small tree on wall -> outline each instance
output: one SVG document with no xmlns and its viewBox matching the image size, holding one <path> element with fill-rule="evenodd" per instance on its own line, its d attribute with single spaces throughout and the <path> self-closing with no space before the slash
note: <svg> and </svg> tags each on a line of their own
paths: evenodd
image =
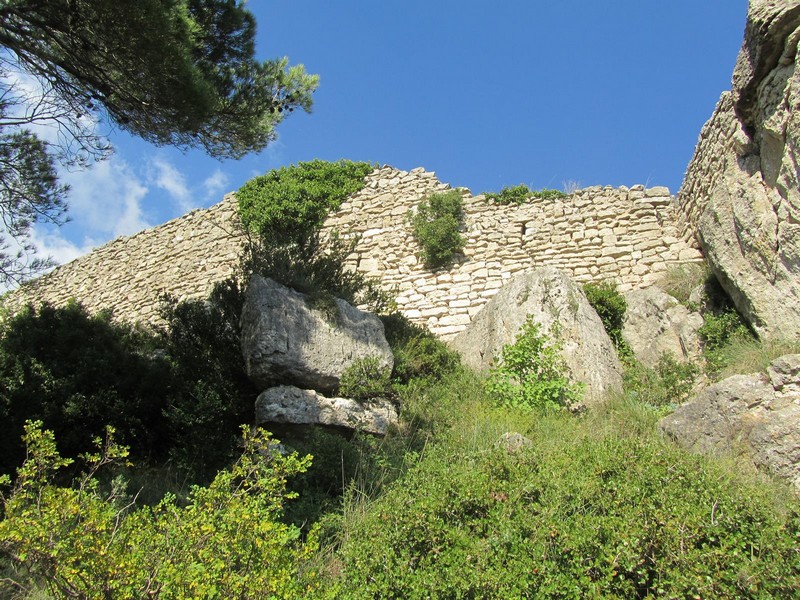
<svg viewBox="0 0 800 600">
<path fill-rule="evenodd" d="M 423 260 L 426 266 L 431 269 L 437 269 L 447 266 L 452 263 L 453 257 L 463 249 L 465 241 L 459 232 L 463 219 L 463 203 L 461 194 L 457 189 L 446 192 L 433 194 L 423 199 L 419 204 L 416 211 L 409 215 L 414 237 L 421 247 Z"/>
</svg>

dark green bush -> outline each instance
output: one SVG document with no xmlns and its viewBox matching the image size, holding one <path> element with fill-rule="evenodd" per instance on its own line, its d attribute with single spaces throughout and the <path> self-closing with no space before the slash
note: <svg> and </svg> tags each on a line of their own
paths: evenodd
<svg viewBox="0 0 800 600">
<path fill-rule="evenodd" d="M 276 245 L 289 244 L 303 245 L 313 232 L 319 229 L 330 211 L 337 209 L 345 198 L 363 188 L 365 176 L 372 172 L 374 168 L 370 163 L 343 160 L 336 162 L 315 160 L 277 169 L 249 180 L 236 192 L 241 220 L 246 230 Z"/>
<path fill-rule="evenodd" d="M 182 301 L 165 296 L 160 316 L 166 321 L 161 331 L 161 342 L 171 366 L 172 389 L 163 412 L 170 434 L 170 457 L 181 470 L 205 480 L 211 477 L 237 455 L 240 425 L 253 422 L 253 404 L 258 392 L 245 373 L 241 350 L 239 322 L 243 301 L 241 290 L 235 281 L 229 280 L 216 285 L 208 300 Z"/>
<path fill-rule="evenodd" d="M 622 330 L 627 304 L 623 295 L 618 291 L 615 283 L 608 281 L 597 283 L 588 283 L 583 286 L 584 291 L 589 302 L 600 317 L 606 331 L 618 350 L 625 346 L 622 334 Z"/>
<path fill-rule="evenodd" d="M 460 452 L 441 446 L 427 449 L 422 462 L 393 484 L 359 519 L 351 522 L 339 556 L 343 563 L 339 597 L 348 598 L 696 598 L 740 598 L 793 597 L 800 584 L 800 564 L 797 560 L 800 521 L 796 505 L 787 516 L 776 510 L 763 491 L 735 480 L 703 459 L 689 455 L 656 439 L 575 436 L 570 436 L 510 452 L 500 447 L 478 447 Z"/>
<path fill-rule="evenodd" d="M 343 372 L 340 379 L 339 392 L 342 396 L 362 402 L 381 397 L 385 397 L 391 392 L 391 368 L 383 366 L 377 357 L 364 357 L 354 360 Z"/>
<path fill-rule="evenodd" d="M 159 341 L 154 334 L 112 320 L 109 312 L 91 316 L 79 304 L 72 302 L 62 309 L 43 304 L 37 308 L 30 306 L 0 325 L 0 418 L 5 432 L 0 437 L 0 472 L 10 473 L 25 455 L 21 442 L 25 420 L 41 420 L 57 434 L 63 454 L 73 457 L 92 448 L 92 439 L 103 434 L 106 425 L 113 425 L 118 430 L 120 439 L 133 448 L 136 457 L 148 459 L 164 455 L 168 435 L 162 414 L 172 381 L 169 361 L 155 351 Z"/>
<path fill-rule="evenodd" d="M 449 265 L 456 254 L 462 250 L 465 242 L 459 232 L 463 219 L 463 203 L 461 194 L 457 189 L 446 192 L 436 193 L 422 200 L 414 213 L 410 215 L 410 220 L 414 237 L 421 247 L 423 261 L 428 268 L 435 269 Z"/>
<path fill-rule="evenodd" d="M 460 368 L 460 356 L 448 348 L 446 344 L 437 338 L 423 326 L 416 325 L 400 313 L 395 312 L 381 317 L 387 340 L 395 357 L 394 372 L 397 383 L 406 384 L 415 379 L 440 379 Z"/>
<path fill-rule="evenodd" d="M 485 198 L 499 204 L 522 204 L 532 198 L 551 199 L 556 199 L 565 198 L 569 195 L 558 190 L 552 189 L 531 190 L 526 184 L 522 184 L 515 186 L 504 186 L 500 192 L 484 192 Z"/>
<path fill-rule="evenodd" d="M 24 421 L 39 419 L 57 434 L 63 454 L 72 458 L 91 449 L 91 441 L 112 424 L 139 464 L 151 464 L 168 459 L 186 476 L 208 479 L 237 453 L 236 443 L 240 424 L 252 422 L 253 401 L 257 392 L 244 373 L 239 342 L 238 316 L 241 310 L 241 295 L 233 281 L 218 285 L 208 300 L 179 302 L 166 298 L 161 314 L 166 323 L 156 332 L 113 321 L 108 314 L 91 315 L 76 302 L 59 309 L 45 304 L 37 309 L 30 307 L 3 324 L 0 333 L 0 414 L 8 431 L 0 440 L 0 469 L 8 474 L 22 459 L 21 437 Z"/>
</svg>

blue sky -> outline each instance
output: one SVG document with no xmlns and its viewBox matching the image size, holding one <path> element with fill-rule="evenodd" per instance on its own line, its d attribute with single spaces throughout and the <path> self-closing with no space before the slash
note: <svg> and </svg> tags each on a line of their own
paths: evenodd
<svg viewBox="0 0 800 600">
<path fill-rule="evenodd" d="M 563 188 L 568 181 L 586 185 L 665 185 L 676 193 L 703 123 L 709 118 L 722 90 L 728 90 L 745 23 L 747 0 L 613 0 L 603 3 L 573 0 L 475 2 L 442 0 L 391 2 L 251 0 L 248 5 L 259 21 L 257 54 L 262 59 L 287 56 L 322 78 L 311 116 L 295 112 L 279 127 L 279 140 L 262 152 L 237 161 L 220 162 L 195 151 L 187 153 L 156 147 L 113 130 L 109 136 L 117 151 L 112 158 L 84 172 L 62 174 L 71 187 L 71 222 L 59 228 L 37 227 L 34 241 L 60 263 L 71 259 L 111 239 L 162 223 L 194 208 L 210 206 L 251 177 L 277 167 L 315 158 L 364 160 L 406 169 L 423 166 L 451 185 L 468 187 L 475 193 L 522 183 L 535 187 Z"/>
</svg>

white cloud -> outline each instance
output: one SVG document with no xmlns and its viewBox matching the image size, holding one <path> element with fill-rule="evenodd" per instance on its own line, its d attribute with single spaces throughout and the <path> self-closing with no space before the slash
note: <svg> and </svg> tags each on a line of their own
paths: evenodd
<svg viewBox="0 0 800 600">
<path fill-rule="evenodd" d="M 181 211 L 186 212 L 195 208 L 190 190 L 185 177 L 180 171 L 165 159 L 161 157 L 155 157 L 150 163 L 151 170 L 150 177 L 151 182 L 156 186 L 166 191 L 178 204 Z"/>
<path fill-rule="evenodd" d="M 229 178 L 221 169 L 217 168 L 212 175 L 211 175 L 203 181 L 202 185 L 206 193 L 206 200 L 219 200 L 218 196 L 222 193 L 226 191 L 227 186 L 229 186 Z"/>
<path fill-rule="evenodd" d="M 147 187 L 134 173 L 126 162 L 115 156 L 84 171 L 63 174 L 63 181 L 69 184 L 71 188 L 68 200 L 70 207 L 69 214 L 74 223 L 79 223 L 86 233 L 86 237 L 106 239 L 123 235 L 129 235 L 152 226 L 144 217 L 141 204 L 148 191 Z"/>
</svg>

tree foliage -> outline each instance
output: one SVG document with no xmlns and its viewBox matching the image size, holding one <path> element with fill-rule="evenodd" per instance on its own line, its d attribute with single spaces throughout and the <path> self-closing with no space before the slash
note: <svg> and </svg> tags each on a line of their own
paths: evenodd
<svg viewBox="0 0 800 600">
<path fill-rule="evenodd" d="M 1 169 L 3 193 L 15 188 L 13 173 L 22 173 L 29 194 L 24 202 L 37 208 L 35 220 L 18 219 L 16 229 L 6 224 L 16 215 L 18 190 L 0 197 L 0 214 L 6 222 L 5 235 L 26 239 L 31 225 L 38 220 L 57 220 L 63 210 L 66 190 L 51 178 L 56 160 L 81 167 L 109 155 L 111 148 L 96 126 L 103 121 L 159 145 L 173 145 L 183 149 L 199 147 L 214 156 L 237 158 L 264 147 L 275 138 L 275 126 L 289 113 L 298 108 L 309 111 L 318 77 L 306 74 L 301 65 L 289 67 L 287 58 L 260 62 L 254 58 L 255 19 L 239 0 L 11 0 L 0 6 L 0 76 L 0 143 L 13 150 L 14 135 L 20 135 L 25 152 L 4 152 L 17 160 L 14 169 Z M 45 124 L 57 132 L 57 143 L 41 141 L 28 128 Z M 23 156 L 35 157 L 39 168 L 24 167 Z M 1 254 L 0 266 L 15 259 L 13 255 Z M 12 279 L 8 265 L 0 274 L 3 280 Z"/>
</svg>

